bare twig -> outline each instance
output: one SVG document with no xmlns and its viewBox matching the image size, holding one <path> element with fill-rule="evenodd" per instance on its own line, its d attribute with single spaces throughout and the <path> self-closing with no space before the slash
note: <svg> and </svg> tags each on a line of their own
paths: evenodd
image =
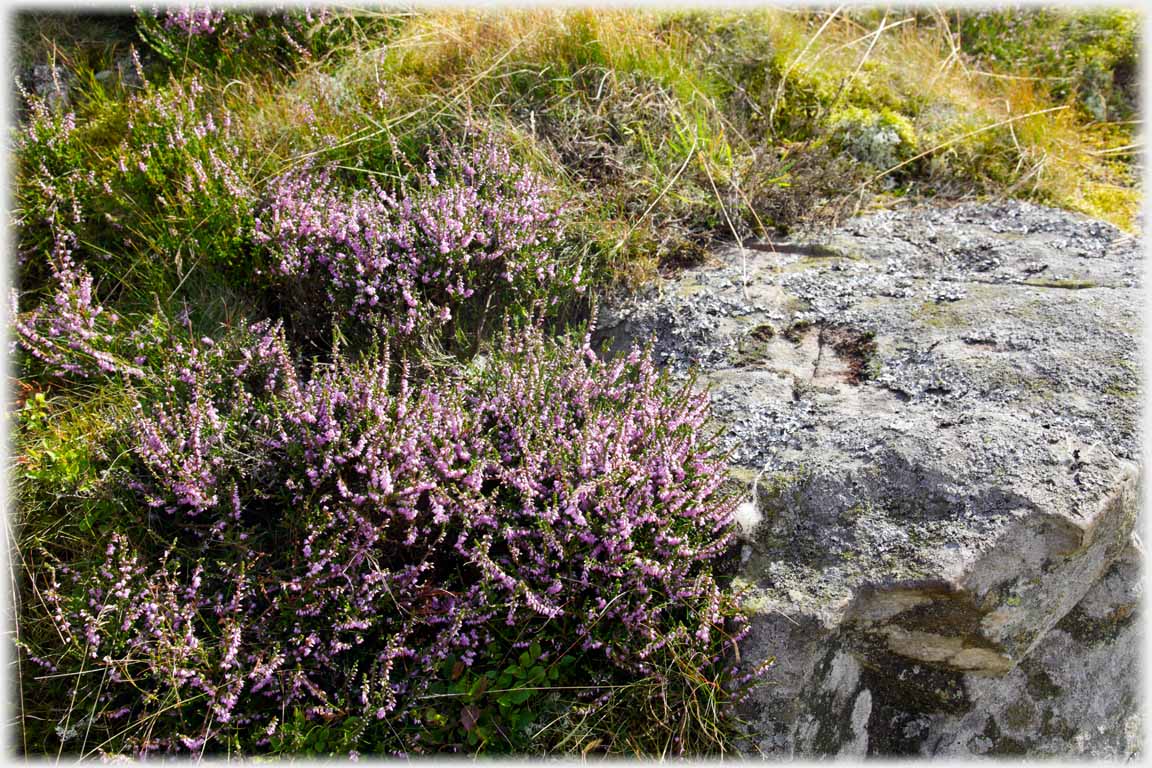
<svg viewBox="0 0 1152 768">
<path fill-rule="evenodd" d="M 1100 156 L 1125 153 L 1133 153 L 1143 151 L 1144 145 L 1141 143 L 1132 143 L 1124 146 L 1088 152 L 1094 156 Z"/>
</svg>

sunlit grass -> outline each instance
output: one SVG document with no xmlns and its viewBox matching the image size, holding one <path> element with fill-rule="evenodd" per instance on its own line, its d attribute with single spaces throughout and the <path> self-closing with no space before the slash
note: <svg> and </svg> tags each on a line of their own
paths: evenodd
<svg viewBox="0 0 1152 768">
<path fill-rule="evenodd" d="M 976 26 L 950 11 L 893 9 L 848 11 L 768 9 L 737 13 L 628 11 L 366 12 L 336 18 L 340 31 L 315 55 L 285 62 L 238 48 L 228 53 L 226 74 L 193 60 L 159 65 L 148 76 L 161 93 L 200 77 L 206 110 L 230 114 L 244 209 L 205 226 L 221 196 L 186 194 L 174 206 L 127 184 L 106 195 L 101 184 L 116 180 L 119 147 L 155 109 L 140 102 L 141 88 L 106 74 L 123 63 L 127 43 L 100 40 L 131 22 L 52 16 L 24 17 L 19 56 L 66 70 L 77 131 L 42 179 L 31 159 L 21 169 L 15 218 L 22 245 L 20 278 L 25 304 L 37 298 L 49 277 L 44 254 L 54 241 L 40 189 L 83 189 L 90 204 L 77 248 L 103 302 L 134 323 L 151 322 L 159 339 L 217 339 L 238 325 L 282 311 L 250 231 L 252 211 L 265 204 L 270 179 L 304 165 L 331 166 L 349 188 L 375 183 L 402 193 L 426 164 L 428 146 L 488 134 L 556 187 L 565 203 L 561 256 L 587 267 L 593 295 L 645 285 L 661 272 L 701 260 L 716 239 L 800 237 L 867 207 L 898 199 L 931 202 L 1013 196 L 1074 210 L 1133 231 L 1140 205 L 1138 121 L 1124 115 L 1113 91 L 1087 92 L 1073 63 L 1121 61 L 1133 19 L 1121 12 L 1076 17 L 1039 14 L 1025 26 L 996 13 Z M 116 429 L 129 421 L 133 388 L 149 384 L 111 379 L 61 385 L 32 364 L 23 373 L 13 432 L 13 489 L 19 508 L 14 531 L 28 572 L 44 567 L 29 554 L 43 549 L 76 561 L 95 556 L 112 529 L 150 530 L 147 510 L 127 509 L 106 490 L 117 469 Z M 735 738 L 714 684 L 671 654 L 659 676 L 617 689 L 596 713 L 540 725 L 540 748 L 566 753 L 673 754 L 680 749 L 723 754 Z M 25 689 L 26 735 L 51 743 L 60 711 L 39 711 Z M 889 128 L 897 139 L 891 150 L 869 154 L 851 132 Z M 444 372 L 460 362 L 425 339 L 422 371 Z M 172 347 L 154 341 L 140 367 L 157 372 Z M 330 355 L 341 339 L 320 339 L 306 354 Z M 186 157 L 175 151 L 164 172 L 176 176 Z M 31 622 L 20 630 L 38 639 L 50 624 Z M 183 187 L 163 178 L 157 185 L 170 197 Z M 47 687 L 75 689 L 71 680 L 37 681 Z M 200 160 L 224 145 L 207 141 Z M 583 303 L 562 316 L 585 318 Z M 30 606 L 40 597 L 25 583 Z"/>
</svg>

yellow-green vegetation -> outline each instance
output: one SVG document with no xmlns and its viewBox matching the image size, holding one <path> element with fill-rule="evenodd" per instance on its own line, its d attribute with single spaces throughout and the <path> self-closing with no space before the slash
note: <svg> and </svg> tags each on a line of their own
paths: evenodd
<svg viewBox="0 0 1152 768">
<path fill-rule="evenodd" d="M 180 361 L 256 349 L 235 340 L 261 320 L 285 321 L 259 338 L 289 347 L 309 376 L 326 370 L 363 341 L 327 315 L 310 328 L 300 316 L 334 301 L 320 290 L 299 308 L 285 287 L 286 263 L 304 251 L 371 250 L 420 215 L 459 225 L 483 206 L 502 235 L 536 221 L 521 250 L 536 259 L 523 282 L 553 283 L 520 306 L 480 290 L 475 306 L 446 303 L 482 284 L 464 280 L 494 238 L 422 241 L 413 263 L 425 265 L 452 250 L 462 277 L 445 289 L 434 267 L 401 286 L 445 301 L 405 343 L 403 370 L 422 384 L 464 369 L 484 373 L 487 358 L 465 359 L 505 322 L 521 322 L 545 302 L 549 332 L 585 318 L 591 298 L 699 260 L 714 240 L 785 237 L 894 200 L 1018 196 L 1087 213 L 1132 230 L 1140 199 L 1134 102 L 1139 16 L 1131 11 L 758 10 L 754 12 L 490 11 L 187 12 L 166 15 L 22 13 L 16 20 L 15 62 L 23 89 L 14 136 L 15 323 L 25 353 L 16 363 L 19 396 L 11 413 L 23 647 L 50 646 L 59 631 L 47 608 L 57 591 L 41 589 L 53 563 L 89 563 L 105 556 L 110 534 L 128 532 L 152 548 L 170 546 L 170 518 L 126 492 L 146 476 L 122 442 L 138 401 L 174 391 L 171 376 L 194 379 Z M 660 754 L 727 751 L 733 730 L 724 690 L 672 644 L 663 653 L 660 672 L 620 685 L 613 697 L 546 724 L 522 689 L 495 688 L 452 667 L 438 703 L 454 707 L 436 748 Z M 64 673 L 21 655 L 23 750 L 69 749 L 94 754 L 113 741 L 133 706 L 106 708 L 100 675 Z M 276 738 L 253 749 L 325 755 L 393 741 L 364 741 L 365 723 L 353 717 L 331 728 L 316 725 L 317 712 L 285 712 Z M 350 256 L 340 285 L 372 308 L 391 264 L 359 282 Z M 438 195 L 473 192 L 471 163 L 493 145 L 489 184 L 455 208 Z M 543 674 L 538 655 L 516 646 L 526 657 L 493 676 L 532 679 Z M 929 327 L 962 321 L 949 305 L 925 304 L 916 311 Z M 759 480 L 765 502 L 779 503 L 796 479 L 780 475 Z M 297 227 L 274 254 L 264 225 L 281 215 Z M 220 461 L 250 471 L 228 431 Z M 348 227 L 329 214 L 343 203 L 364 217 Z M 277 521 L 287 513 L 258 499 L 251 512 Z M 387 311 L 419 298 L 397 289 Z M 138 721 L 144 752 L 154 723 Z M 775 331 L 797 343 L 802 324 Z M 204 746 L 192 732 L 175 747 Z M 515 740 L 496 731 L 516 722 Z M 1086 282 L 1036 283 L 1082 289 Z"/>
<path fill-rule="evenodd" d="M 1097 287 L 1097 283 L 1091 280 L 1071 279 L 1030 279 L 1025 281 L 1026 284 L 1035 286 L 1053 288 L 1059 288 L 1073 290 L 1085 289 Z"/>
<path fill-rule="evenodd" d="M 904 116 L 887 108 L 877 111 L 855 106 L 839 109 L 831 115 L 828 122 L 830 131 L 841 148 L 857 160 L 882 169 L 892 168 L 911 157 L 917 146 L 915 130 L 911 122 Z"/>
<path fill-rule="evenodd" d="M 1090 87 L 1106 70 L 1119 78 L 1108 94 L 1123 91 L 1123 68 L 1134 66 L 1135 13 L 1037 14 L 1028 29 L 1081 29 L 1086 51 L 1064 46 L 1064 58 L 1009 58 L 989 52 L 1001 28 L 939 13 L 829 15 L 777 10 L 738 14 L 603 12 L 419 15 L 397 26 L 384 49 L 352 57 L 332 71 L 338 82 L 356 83 L 385 100 L 388 129 L 408 136 L 430 121 L 479 119 L 494 122 L 571 186 L 586 208 L 600 245 L 620 275 L 644 274 L 662 260 L 683 260 L 702 232 L 745 235 L 806 223 L 804 218 L 841 213 L 889 177 L 903 190 L 932 194 L 1016 194 L 1071 208 L 1130 227 L 1139 199 L 1131 169 L 1132 115 L 1117 104 L 1113 122 L 1101 121 Z M 862 134 L 892 134 L 896 140 L 891 152 L 860 152 Z M 1066 62 L 1078 56 L 1085 62 L 1074 74 Z M 1068 87 L 1071 78 L 1085 79 L 1083 87 Z"/>
<path fill-rule="evenodd" d="M 361 176 L 402 176 L 395 149 L 413 158 L 431 137 L 478 127 L 495 132 L 572 195 L 578 246 L 601 262 L 598 277 L 635 286 L 660 267 L 694 260 L 710 237 L 764 236 L 856 212 L 878 193 L 955 196 L 1012 194 L 1080 211 L 1130 228 L 1140 200 L 1133 168 L 1132 76 L 1138 15 L 1131 11 L 979 13 L 767 10 L 749 13 L 615 11 L 367 13 L 329 19 L 316 55 L 235 78 L 221 78 L 209 89 L 240 114 L 258 176 L 272 175 L 305 161 L 332 161 Z M 182 59 L 179 69 L 212 81 L 213 69 Z M 94 109 L 107 89 L 81 72 Z M 89 56 L 64 57 L 82 71 L 99 65 Z M 242 52 L 229 51 L 229 70 L 237 70 Z"/>
</svg>

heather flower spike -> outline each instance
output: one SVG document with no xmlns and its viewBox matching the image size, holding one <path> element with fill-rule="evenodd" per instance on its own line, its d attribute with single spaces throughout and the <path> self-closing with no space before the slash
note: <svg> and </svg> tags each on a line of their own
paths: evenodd
<svg viewBox="0 0 1152 768">
<path fill-rule="evenodd" d="M 279 177 L 270 186 L 266 202 L 256 219 L 256 239 L 268 248 L 275 277 L 303 297 L 305 312 L 333 312 L 337 319 L 349 318 L 370 328 L 391 330 L 405 336 L 445 324 L 465 307 L 485 307 L 498 295 L 502 303 L 530 307 L 538 301 L 554 302 L 559 294 L 582 288 L 579 272 L 569 274 L 552 252 L 560 236 L 560 210 L 552 201 L 556 192 L 530 170 L 512 160 L 509 152 L 490 141 L 468 150 L 450 145 L 443 163 L 431 152 L 421 185 L 400 198 L 375 185 L 347 193 L 338 185 L 330 169 L 304 168 Z"/>
<path fill-rule="evenodd" d="M 718 666 L 743 625 L 732 594 L 716 583 L 711 565 L 731 541 L 733 501 L 723 491 L 723 460 L 706 434 L 707 397 L 670 384 L 641 349 L 617 360 L 599 361 L 580 339 L 549 341 L 538 328 L 506 331 L 484 367 L 441 381 L 416 382 L 383 357 L 317 366 L 307 380 L 297 373 L 279 326 L 266 323 L 240 330 L 220 343 L 187 347 L 168 369 L 163 397 L 138 404 L 129 444 L 134 466 L 132 488 L 158 514 L 152 526 L 171 546 L 158 565 L 149 565 L 145 543 L 113 537 L 106 562 L 69 590 L 58 583 L 44 585 L 60 632 L 72 646 L 38 657 L 62 670 L 78 663 L 107 670 L 109 710 L 148 695 L 156 725 L 130 737 L 137 751 L 186 751 L 223 744 L 235 733 L 275 733 L 287 712 L 318 724 L 353 715 L 409 735 L 433 727 L 440 699 L 429 694 L 455 668 L 481 674 L 529 646 L 549 665 L 569 655 L 607 680 L 663 675 L 670 657 L 707 669 Z M 591 707 L 604 691 L 586 677 Z"/>
</svg>

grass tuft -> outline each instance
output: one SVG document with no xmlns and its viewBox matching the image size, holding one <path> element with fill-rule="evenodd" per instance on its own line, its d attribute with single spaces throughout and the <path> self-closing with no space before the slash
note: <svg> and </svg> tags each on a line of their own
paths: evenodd
<svg viewBox="0 0 1152 768">
<path fill-rule="evenodd" d="M 95 755 L 161 749 L 201 754 L 483 751 L 662 756 L 730 753 L 740 734 L 732 705 L 762 670 L 731 680 L 741 610 L 718 572 L 727 501 L 713 483 L 723 463 L 701 436 L 702 403 L 670 388 L 645 353 L 603 361 L 578 342 L 597 295 L 641 287 L 662 272 L 702 261 L 716 240 L 794 237 L 890 201 L 1020 197 L 1079 211 L 1135 231 L 1141 198 L 1135 93 L 1138 14 L 1125 11 L 843 9 L 738 12 L 562 11 L 201 11 L 174 8 L 131 16 L 23 12 L 17 19 L 21 104 L 14 141 L 16 390 L 13 465 L 18 576 L 22 743 L 27 753 Z M 607 538 L 637 547 L 613 550 L 619 575 L 582 585 Z M 575 521 L 612 503 L 620 510 L 590 542 Z M 460 626 L 438 625 L 434 608 L 467 593 Z M 651 599 L 660 573 L 678 567 L 679 598 Z M 566 647 L 575 626 L 623 655 Z M 630 600 L 634 609 L 602 627 L 579 623 Z M 280 694 L 281 708 L 248 687 L 250 672 Z M 370 591 L 371 611 L 348 596 L 349 583 Z M 1073 280 L 1035 283 L 1068 290 L 1092 287 Z M 413 524 L 424 552 L 400 535 Z M 488 621 L 492 602 L 512 624 Z M 702 507 L 718 524 L 699 528 Z"/>
</svg>

